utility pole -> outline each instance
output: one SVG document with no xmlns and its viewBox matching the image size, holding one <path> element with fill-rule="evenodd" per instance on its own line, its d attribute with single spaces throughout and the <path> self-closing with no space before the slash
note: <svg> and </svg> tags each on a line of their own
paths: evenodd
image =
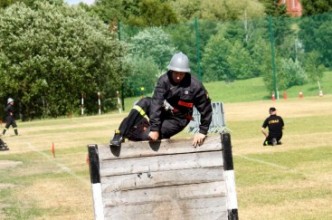
<svg viewBox="0 0 332 220">
<path fill-rule="evenodd" d="M 272 66 L 273 84 L 274 93 L 277 99 L 279 99 L 279 96 L 277 88 L 277 80 L 276 73 L 275 56 L 275 44 L 273 28 L 272 24 L 272 18 L 270 14 L 269 19 L 269 26 L 270 38 L 271 48 Z"/>
<path fill-rule="evenodd" d="M 198 77 L 201 82 L 202 80 L 202 73 L 201 69 L 200 52 L 200 41 L 199 30 L 199 26 L 197 16 L 195 19 L 195 25 L 196 41 L 196 51 L 197 65 Z"/>
<path fill-rule="evenodd" d="M 121 82 L 121 101 L 122 111 L 125 111 L 124 98 L 124 80 L 122 77 Z M 118 21 L 118 30 L 117 28 L 118 34 L 118 40 L 121 41 L 121 23 L 122 22 Z"/>
</svg>

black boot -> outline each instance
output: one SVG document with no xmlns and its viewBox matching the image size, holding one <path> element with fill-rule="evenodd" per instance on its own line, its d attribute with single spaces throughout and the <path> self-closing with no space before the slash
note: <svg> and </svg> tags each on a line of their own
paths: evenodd
<svg viewBox="0 0 332 220">
<path fill-rule="evenodd" d="M 124 142 L 124 139 L 122 135 L 119 130 L 116 130 L 113 138 L 110 142 L 110 146 L 113 147 L 121 147 L 121 143 Z"/>
<path fill-rule="evenodd" d="M 110 142 L 110 147 L 116 147 L 120 148 L 121 147 L 121 143 L 124 142 L 124 137 L 127 137 L 128 132 L 129 132 L 132 127 L 143 119 L 146 114 L 151 102 L 151 98 L 144 98 L 139 101 L 133 108 L 130 112 L 128 116 L 121 123 L 118 130 L 116 130 L 113 138 Z"/>
<path fill-rule="evenodd" d="M 272 138 L 272 146 L 273 146 L 277 145 L 277 141 L 276 138 Z"/>
<path fill-rule="evenodd" d="M 9 149 L 7 145 L 4 141 L 3 142 L 1 138 L 0 141 L 0 151 L 4 151 L 9 150 Z"/>
</svg>

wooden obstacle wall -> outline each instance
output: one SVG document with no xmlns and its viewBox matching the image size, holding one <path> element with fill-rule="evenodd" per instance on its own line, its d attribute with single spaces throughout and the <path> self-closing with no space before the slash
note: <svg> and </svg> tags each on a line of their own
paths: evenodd
<svg viewBox="0 0 332 220">
<path fill-rule="evenodd" d="M 221 136 L 217 134 L 207 138 L 204 144 L 200 147 L 194 148 L 191 144 L 191 140 L 163 140 L 159 142 L 130 142 L 123 143 L 121 149 L 111 148 L 107 145 L 88 145 L 90 164 L 90 173 L 93 190 L 95 219 L 127 220 L 161 220 L 165 219 L 178 220 L 192 220 L 237 219 L 237 208 L 230 208 L 229 204 L 234 203 L 234 196 L 228 197 L 229 191 L 235 191 L 235 187 L 225 182 L 226 174 Z"/>
</svg>

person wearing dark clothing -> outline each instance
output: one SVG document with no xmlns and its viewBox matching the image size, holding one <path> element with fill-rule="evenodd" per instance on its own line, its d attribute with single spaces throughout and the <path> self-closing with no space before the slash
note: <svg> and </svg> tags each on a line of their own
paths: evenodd
<svg viewBox="0 0 332 220">
<path fill-rule="evenodd" d="M 269 112 L 270 116 L 264 120 L 262 127 L 262 132 L 265 136 L 266 138 L 263 143 L 264 146 L 268 145 L 272 145 L 273 146 L 279 144 L 281 144 L 281 139 L 283 134 L 284 122 L 282 118 L 283 117 L 278 116 L 276 112 L 276 108 L 275 107 L 271 107 L 269 110 Z M 268 132 L 266 132 L 266 128 L 268 128 Z"/>
<path fill-rule="evenodd" d="M 4 151 L 9 150 L 9 149 L 6 143 L 0 138 L 0 151 Z"/>
<path fill-rule="evenodd" d="M 8 98 L 7 103 L 7 107 L 6 105 L 5 111 L 7 116 L 6 117 L 6 122 L 5 129 L 4 129 L 2 134 L 5 135 L 6 132 L 11 125 L 14 129 L 15 135 L 18 135 L 17 125 L 14 116 L 14 100 L 12 98 Z"/>
<path fill-rule="evenodd" d="M 110 143 L 110 146 L 120 147 L 125 138 L 135 141 L 149 140 L 154 141 L 161 139 L 168 139 L 183 130 L 188 124 L 192 118 L 194 105 L 201 114 L 199 132 L 195 136 L 192 143 L 194 147 L 202 145 L 207 134 L 212 118 L 212 110 L 211 103 L 206 90 L 202 83 L 190 74 L 189 61 L 188 57 L 181 52 L 174 54 L 168 66 L 168 71 L 159 78 L 152 97 L 143 98 L 137 102 L 127 117 L 123 120 Z"/>
</svg>

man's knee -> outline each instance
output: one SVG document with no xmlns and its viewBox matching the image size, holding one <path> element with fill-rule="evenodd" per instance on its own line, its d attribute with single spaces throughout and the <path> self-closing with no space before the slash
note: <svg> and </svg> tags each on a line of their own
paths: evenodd
<svg viewBox="0 0 332 220">
<path fill-rule="evenodd" d="M 152 99 L 150 97 L 146 97 L 141 99 L 133 106 L 133 110 L 134 109 L 139 112 L 140 115 L 145 116 L 145 115 L 149 116 L 150 111 L 151 101 Z"/>
<path fill-rule="evenodd" d="M 150 106 L 152 98 L 148 97 L 145 97 L 141 99 L 135 104 L 143 108 L 148 107 Z"/>
</svg>

